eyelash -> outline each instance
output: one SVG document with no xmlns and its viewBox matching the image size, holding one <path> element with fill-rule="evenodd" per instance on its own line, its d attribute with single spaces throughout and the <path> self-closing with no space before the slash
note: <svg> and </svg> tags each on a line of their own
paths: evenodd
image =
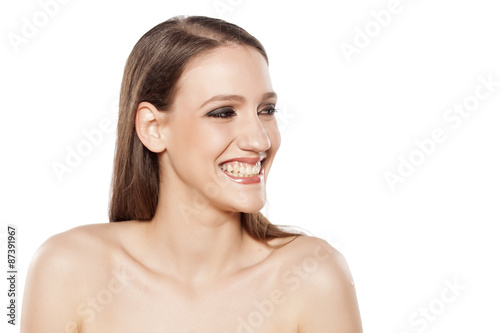
<svg viewBox="0 0 500 333">
<path fill-rule="evenodd" d="M 226 119 L 233 117 L 235 115 L 231 116 L 222 116 L 223 114 L 234 113 L 235 113 L 234 110 L 230 109 L 218 109 L 222 112 L 215 113 L 211 113 L 207 114 L 207 116 L 215 118 L 219 118 Z M 265 111 L 269 112 L 265 115 L 268 115 L 273 116 L 277 111 L 278 113 L 278 109 L 274 108 L 275 107 L 271 107 L 263 110 L 261 111 Z M 218 111 L 216 110 L 215 110 L 211 112 Z"/>
</svg>

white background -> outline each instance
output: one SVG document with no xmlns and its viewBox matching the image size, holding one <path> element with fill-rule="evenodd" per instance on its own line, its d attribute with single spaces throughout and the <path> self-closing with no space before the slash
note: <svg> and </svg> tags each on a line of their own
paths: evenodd
<svg viewBox="0 0 500 333">
<path fill-rule="evenodd" d="M 179 14 L 221 17 L 238 24 L 259 39 L 268 51 L 274 88 L 279 96 L 278 115 L 282 131 L 282 146 L 275 160 L 267 188 L 269 204 L 264 211 L 273 223 L 295 225 L 327 240 L 346 256 L 355 280 L 365 332 L 499 332 L 500 292 L 499 246 L 498 237 L 500 186 L 499 128 L 500 85 L 496 87 L 456 129 L 443 118 L 448 109 L 473 97 L 481 76 L 500 83 L 500 21 L 494 0 L 455 1 L 400 0 L 398 10 L 382 28 L 370 13 L 386 9 L 391 1 L 278 1 L 222 0 L 229 5 L 223 13 L 215 9 L 213 0 L 172 1 L 67 1 L 44 23 L 40 1 L 3 1 L 0 10 L 2 59 L 1 65 L 1 213 L 2 269 L 6 272 L 6 231 L 8 222 L 18 226 L 19 308 L 28 265 L 36 249 L 52 235 L 83 224 L 107 223 L 107 208 L 114 144 L 114 131 L 106 135 L 78 165 L 58 179 L 52 163 L 65 163 L 69 148 L 74 149 L 86 139 L 83 132 L 97 129 L 104 118 L 116 125 L 116 104 L 125 61 L 137 40 L 154 25 Z M 435 128 L 445 131 L 446 141 L 435 144 L 434 150 L 392 191 L 383 173 L 397 173 L 401 158 L 419 157 L 415 140 L 430 139 Z M 2 332 L 15 332 L 19 329 L 6 324 L 7 284 L 2 277 L 0 296 Z M 38 32 L 16 47 L 9 39 L 15 34 L 21 37 L 24 24 L 38 19 Z M 359 48 L 349 58 L 340 50 L 343 42 Z M 361 45 L 359 31 L 370 27 L 367 45 Z M 446 281 L 466 287 L 453 295 Z M 417 312 L 428 307 L 433 319 L 424 319 Z M 443 291 L 448 303 L 441 301 Z"/>
</svg>

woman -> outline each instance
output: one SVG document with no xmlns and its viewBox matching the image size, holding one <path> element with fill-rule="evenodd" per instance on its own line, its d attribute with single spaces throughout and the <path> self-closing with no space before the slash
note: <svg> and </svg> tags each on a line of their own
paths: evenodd
<svg viewBox="0 0 500 333">
<path fill-rule="evenodd" d="M 343 257 L 326 242 L 318 238 L 284 231 L 269 222 L 260 212 L 266 201 L 265 186 L 274 157 L 280 145 L 280 137 L 275 116 L 277 99 L 269 76 L 267 55 L 261 44 L 244 30 L 222 20 L 195 16 L 173 18 L 152 28 L 136 44 L 126 64 L 121 90 L 117 143 L 110 213 L 112 223 L 81 226 L 51 237 L 41 246 L 32 262 L 27 279 L 20 332 L 176 332 L 362 332 L 355 292 L 349 270 Z"/>
</svg>

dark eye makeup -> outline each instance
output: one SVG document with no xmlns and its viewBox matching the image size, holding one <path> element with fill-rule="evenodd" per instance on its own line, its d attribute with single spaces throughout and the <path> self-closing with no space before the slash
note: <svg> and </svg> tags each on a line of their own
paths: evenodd
<svg viewBox="0 0 500 333">
<path fill-rule="evenodd" d="M 208 113 L 207 116 L 209 117 L 216 118 L 220 118 L 227 119 L 236 116 L 236 112 L 231 108 L 219 108 Z M 259 112 L 259 114 L 265 114 L 263 115 L 273 116 L 278 110 L 272 106 L 266 108 Z"/>
<path fill-rule="evenodd" d="M 235 115 L 235 111 L 233 109 L 229 108 L 219 108 L 208 113 L 207 116 L 215 118 L 229 118 L 234 116 Z"/>
<path fill-rule="evenodd" d="M 263 114 L 269 115 L 273 115 L 278 112 L 278 109 L 277 109 L 273 107 L 269 107 L 267 108 L 262 110 L 261 112 L 266 112 Z"/>
</svg>

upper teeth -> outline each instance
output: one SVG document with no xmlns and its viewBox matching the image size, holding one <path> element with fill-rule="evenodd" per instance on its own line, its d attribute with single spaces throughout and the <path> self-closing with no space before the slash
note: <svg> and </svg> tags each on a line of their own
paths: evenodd
<svg viewBox="0 0 500 333">
<path fill-rule="evenodd" d="M 226 173 L 233 176 L 240 177 L 247 177 L 254 176 L 260 173 L 261 169 L 261 163 L 260 161 L 255 164 L 251 164 L 235 161 L 226 163 L 220 165 L 221 170 Z"/>
</svg>

